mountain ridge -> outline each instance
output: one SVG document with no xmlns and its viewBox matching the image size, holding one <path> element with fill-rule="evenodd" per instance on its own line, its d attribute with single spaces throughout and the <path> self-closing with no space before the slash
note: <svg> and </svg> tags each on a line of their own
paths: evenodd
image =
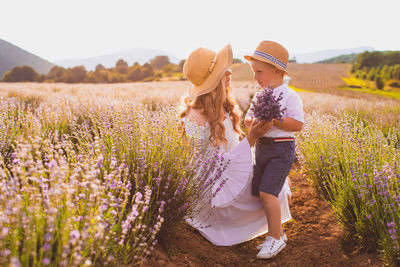
<svg viewBox="0 0 400 267">
<path fill-rule="evenodd" d="M 361 46 L 359 47 L 350 48 L 344 49 L 330 49 L 307 53 L 294 53 L 291 57 L 291 59 L 295 59 L 297 63 L 314 63 L 318 62 L 343 55 L 356 54 L 361 53 L 367 51 L 374 51 L 374 48 L 367 46 Z"/>
<path fill-rule="evenodd" d="M 32 67 L 37 72 L 41 74 L 47 74 L 51 68 L 55 66 L 53 63 L 40 57 L 21 48 L 7 41 L 0 39 L 0 80 L 6 71 L 11 70 L 13 67 L 18 66 L 27 65 Z"/>
</svg>

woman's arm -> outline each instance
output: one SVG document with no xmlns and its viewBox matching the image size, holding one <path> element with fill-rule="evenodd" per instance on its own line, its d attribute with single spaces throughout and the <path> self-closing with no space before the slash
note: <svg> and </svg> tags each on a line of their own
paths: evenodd
<svg viewBox="0 0 400 267">
<path fill-rule="evenodd" d="M 267 122 L 263 120 L 258 122 L 257 123 L 254 119 L 251 125 L 250 131 L 248 135 L 246 137 L 251 147 L 252 146 L 253 146 L 258 139 L 262 136 L 271 128 L 272 124 L 272 122 Z"/>
</svg>

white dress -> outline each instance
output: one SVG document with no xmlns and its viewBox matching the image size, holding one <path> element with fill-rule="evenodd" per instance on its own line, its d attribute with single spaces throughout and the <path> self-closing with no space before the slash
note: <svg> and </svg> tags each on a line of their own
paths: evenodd
<svg viewBox="0 0 400 267">
<path fill-rule="evenodd" d="M 200 213 L 196 217 L 185 219 L 189 224 L 197 229 L 207 239 L 215 245 L 220 246 L 229 246 L 244 242 L 266 233 L 268 230 L 268 225 L 260 198 L 251 194 L 252 175 L 254 156 L 246 137 L 239 143 L 239 134 L 234 131 L 233 125 L 229 115 L 224 121 L 225 131 L 225 136 L 228 142 L 226 147 L 220 147 L 225 151 L 224 156 L 230 160 L 229 164 L 226 168 L 221 178 L 226 179 L 225 183 L 218 193 L 214 197 L 210 196 L 208 200 L 209 207 L 211 211 L 207 217 Z M 291 192 L 287 180 L 278 197 L 281 209 L 281 223 L 291 220 L 291 216 L 288 203 L 291 196 Z M 185 118 L 181 120 L 184 122 L 187 135 L 195 136 L 204 140 L 208 140 L 210 133 L 209 125 L 199 126 L 194 122 Z M 214 193 L 217 188 L 213 188 Z"/>
</svg>

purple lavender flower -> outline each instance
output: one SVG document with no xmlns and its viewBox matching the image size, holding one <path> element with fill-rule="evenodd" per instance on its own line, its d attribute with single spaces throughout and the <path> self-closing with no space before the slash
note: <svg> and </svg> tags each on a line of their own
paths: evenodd
<svg viewBox="0 0 400 267">
<path fill-rule="evenodd" d="M 79 230 L 72 230 L 70 233 L 70 238 L 74 239 L 78 239 L 80 238 L 80 234 Z"/>
<path fill-rule="evenodd" d="M 50 264 L 50 260 L 48 258 L 44 258 L 42 261 L 42 264 L 45 265 L 49 265 Z"/>
<path fill-rule="evenodd" d="M 258 93 L 256 97 L 253 101 L 250 109 L 258 120 L 272 121 L 272 119 L 276 119 L 281 120 L 283 116 L 283 114 L 286 109 L 282 109 L 280 102 L 282 99 L 282 92 L 276 99 L 273 95 L 273 90 L 267 89 L 269 88 L 264 88 Z"/>
<path fill-rule="evenodd" d="M 393 222 L 389 222 L 388 224 L 387 222 L 388 230 L 389 234 L 391 235 L 391 239 L 394 241 L 395 240 L 397 240 L 396 230 L 395 226 L 396 227 L 395 223 Z"/>
<path fill-rule="evenodd" d="M 46 251 L 48 251 L 51 247 L 51 245 L 47 243 L 46 242 L 43 246 L 43 250 Z"/>
</svg>

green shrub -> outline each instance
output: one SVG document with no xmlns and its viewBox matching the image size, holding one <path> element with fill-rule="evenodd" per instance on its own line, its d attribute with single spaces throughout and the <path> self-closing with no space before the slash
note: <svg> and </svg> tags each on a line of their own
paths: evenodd
<svg viewBox="0 0 400 267">
<path fill-rule="evenodd" d="M 375 82 L 377 89 L 382 90 L 384 87 L 384 82 L 382 78 L 382 76 L 376 76 L 375 78 Z"/>
<path fill-rule="evenodd" d="M 400 88 L 400 81 L 391 81 L 389 84 L 389 86 L 393 87 Z"/>
</svg>

